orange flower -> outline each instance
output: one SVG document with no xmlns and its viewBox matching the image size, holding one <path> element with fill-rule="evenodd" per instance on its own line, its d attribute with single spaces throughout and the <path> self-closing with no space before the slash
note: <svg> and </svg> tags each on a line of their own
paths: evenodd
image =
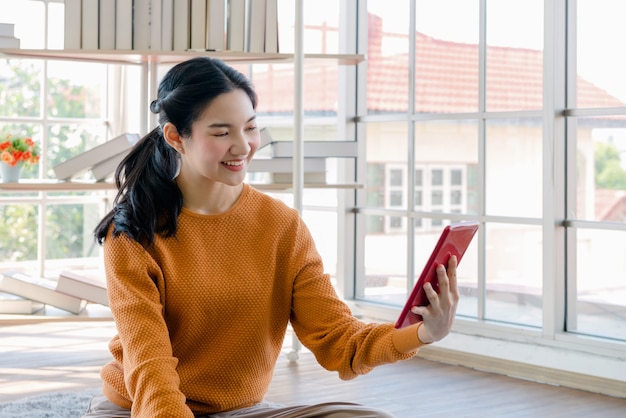
<svg viewBox="0 0 626 418">
<path fill-rule="evenodd" d="M 6 141 L 0 143 L 1 159 L 2 162 L 12 166 L 22 162 L 26 164 L 37 164 L 40 158 L 38 145 L 30 138 L 13 138 L 11 134 L 7 134 L 6 137 Z"/>
<path fill-rule="evenodd" d="M 12 154 L 7 151 L 3 151 L 1 155 L 1 161 L 11 166 L 15 166 L 17 163 L 17 159 L 16 161 Z"/>
</svg>

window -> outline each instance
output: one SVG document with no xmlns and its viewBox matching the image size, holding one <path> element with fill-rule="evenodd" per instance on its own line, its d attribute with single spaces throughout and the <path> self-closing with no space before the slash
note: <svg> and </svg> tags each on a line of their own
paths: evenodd
<svg viewBox="0 0 626 418">
<path fill-rule="evenodd" d="M 582 334 L 626 341 L 621 313 L 626 308 L 626 281 L 623 274 L 611 274 L 608 270 L 621 271 L 626 247 L 626 91 L 623 81 L 626 65 L 614 52 L 626 34 L 617 19 L 626 11 L 619 0 L 565 0 L 554 3 L 540 1 L 406 1 L 391 9 L 383 0 L 367 1 L 368 40 L 362 51 L 368 53 L 368 65 L 359 74 L 367 79 L 359 95 L 368 113 L 359 117 L 369 176 L 357 214 L 357 225 L 368 225 L 356 241 L 357 283 L 355 297 L 366 306 L 401 307 L 443 224 L 465 219 L 480 219 L 481 230 L 464 258 L 458 281 L 462 295 L 458 315 L 480 321 L 485 327 L 508 325 L 512 335 L 521 327 L 541 340 L 548 329 L 552 336 Z M 544 26 L 544 11 L 550 13 L 546 21 L 563 23 Z M 397 311 L 384 318 L 394 320 Z M 393 211 L 397 206 L 408 213 Z"/>
</svg>

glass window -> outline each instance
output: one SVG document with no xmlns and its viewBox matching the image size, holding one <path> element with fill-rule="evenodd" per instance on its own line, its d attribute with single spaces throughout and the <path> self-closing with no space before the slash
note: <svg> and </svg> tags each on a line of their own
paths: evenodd
<svg viewBox="0 0 626 418">
<path fill-rule="evenodd" d="M 487 214 L 498 215 L 529 217 L 538 217 L 542 216 L 543 146 L 543 127 L 540 119 L 499 119 L 486 121 L 486 184 L 485 193 Z"/>
<path fill-rule="evenodd" d="M 375 207 L 389 207 L 391 191 L 400 192 L 406 195 L 407 189 L 407 128 L 406 123 L 395 122 L 393 123 L 372 123 L 367 125 L 366 159 L 368 168 L 368 177 L 366 187 L 367 200 Z"/>
<path fill-rule="evenodd" d="M 476 177 L 471 175 L 475 170 L 478 159 L 478 131 L 476 121 L 460 120 L 419 122 L 415 123 L 415 163 L 416 173 L 415 194 L 424 192 L 415 202 L 415 210 L 439 210 L 444 212 L 477 213 L 478 209 L 477 190 L 478 185 Z"/>
<path fill-rule="evenodd" d="M 530 0 L 522 2 L 511 0 L 501 0 L 499 1 L 487 1 L 487 23 L 486 92 L 486 107 L 488 111 L 506 111 L 539 109 L 543 107 L 543 0 Z"/>
<path fill-rule="evenodd" d="M 479 54 L 478 46 L 479 24 L 479 1 L 453 0 L 416 0 L 416 32 L 415 40 L 416 46 L 415 69 L 415 108 L 417 113 L 449 113 L 474 112 L 478 110 L 478 90 L 479 80 L 478 76 Z"/>
<path fill-rule="evenodd" d="M 366 225 L 379 225 L 379 228 L 372 228 L 372 232 L 367 233 L 363 243 L 365 264 L 364 268 L 365 278 L 357 282 L 357 298 L 395 305 L 403 304 L 407 296 L 407 239 L 406 234 L 398 234 L 380 233 L 386 224 L 393 227 L 400 221 L 401 217 L 394 217 L 371 215 L 365 215 L 365 221 Z"/>
<path fill-rule="evenodd" d="M 486 297 L 485 318 L 492 320 L 538 327 L 542 326 L 542 243 L 542 234 L 541 227 L 529 225 L 501 224 L 490 223 L 486 225 L 485 231 L 486 281 Z"/>
<path fill-rule="evenodd" d="M 614 53 L 623 49 L 622 40 L 626 38 L 626 28 L 623 23 L 622 18 L 626 12 L 626 3 L 620 0 L 577 0 L 576 39 L 576 72 L 577 76 L 575 100 L 569 105 L 581 108 L 612 107 L 621 107 L 626 106 L 626 85 L 623 78 L 626 73 L 626 63 L 621 54 Z"/>
<path fill-rule="evenodd" d="M 41 112 L 40 104 L 42 93 L 43 73 L 42 69 L 43 65 L 41 61 L 32 60 L 0 59 L 0 117 L 14 118 L 19 117 L 41 117 Z"/>
<path fill-rule="evenodd" d="M 386 114 L 408 111 L 409 87 L 409 45 L 408 40 L 409 18 L 409 2 L 395 2 L 393 7 L 389 7 L 389 2 L 384 0 L 368 0 L 368 38 L 367 63 L 368 67 L 367 76 L 367 109 L 369 114 Z"/>
<path fill-rule="evenodd" d="M 626 323 L 624 319 L 624 313 L 626 309 L 626 276 L 620 272 L 626 271 L 626 231 L 619 231 L 575 228 L 570 232 L 575 236 L 576 246 L 576 280 L 570 282 L 572 289 L 568 289 L 574 296 L 575 304 L 569 308 L 567 325 L 569 331 L 617 339 L 626 340 Z"/>
<path fill-rule="evenodd" d="M 575 131 L 576 145 L 576 200 L 576 218 L 587 220 L 622 223 L 626 221 L 626 206 L 623 202 L 626 189 L 626 116 L 606 116 L 602 117 L 576 118 L 572 120 L 576 127 Z"/>
</svg>

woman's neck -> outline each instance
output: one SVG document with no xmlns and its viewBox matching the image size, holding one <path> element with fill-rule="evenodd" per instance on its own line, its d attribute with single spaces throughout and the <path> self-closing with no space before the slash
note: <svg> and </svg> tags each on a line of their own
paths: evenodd
<svg viewBox="0 0 626 418">
<path fill-rule="evenodd" d="M 201 188 L 197 186 L 185 186 L 184 182 L 177 181 L 183 195 L 183 206 L 187 209 L 194 212 L 202 214 L 217 214 L 225 212 L 233 206 L 241 194 L 243 189 L 243 183 L 233 186 L 228 185 L 221 183 L 217 183 L 211 187 Z"/>
</svg>

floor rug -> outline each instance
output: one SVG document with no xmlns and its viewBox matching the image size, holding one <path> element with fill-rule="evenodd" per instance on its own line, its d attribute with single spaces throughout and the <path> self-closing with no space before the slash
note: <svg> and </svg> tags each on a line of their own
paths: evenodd
<svg viewBox="0 0 626 418">
<path fill-rule="evenodd" d="M 73 392 L 51 392 L 24 398 L 9 402 L 4 402 L 0 403 L 0 417 L 5 418 L 80 418 L 86 411 L 90 400 L 100 389 L 90 389 L 85 391 Z"/>
</svg>

